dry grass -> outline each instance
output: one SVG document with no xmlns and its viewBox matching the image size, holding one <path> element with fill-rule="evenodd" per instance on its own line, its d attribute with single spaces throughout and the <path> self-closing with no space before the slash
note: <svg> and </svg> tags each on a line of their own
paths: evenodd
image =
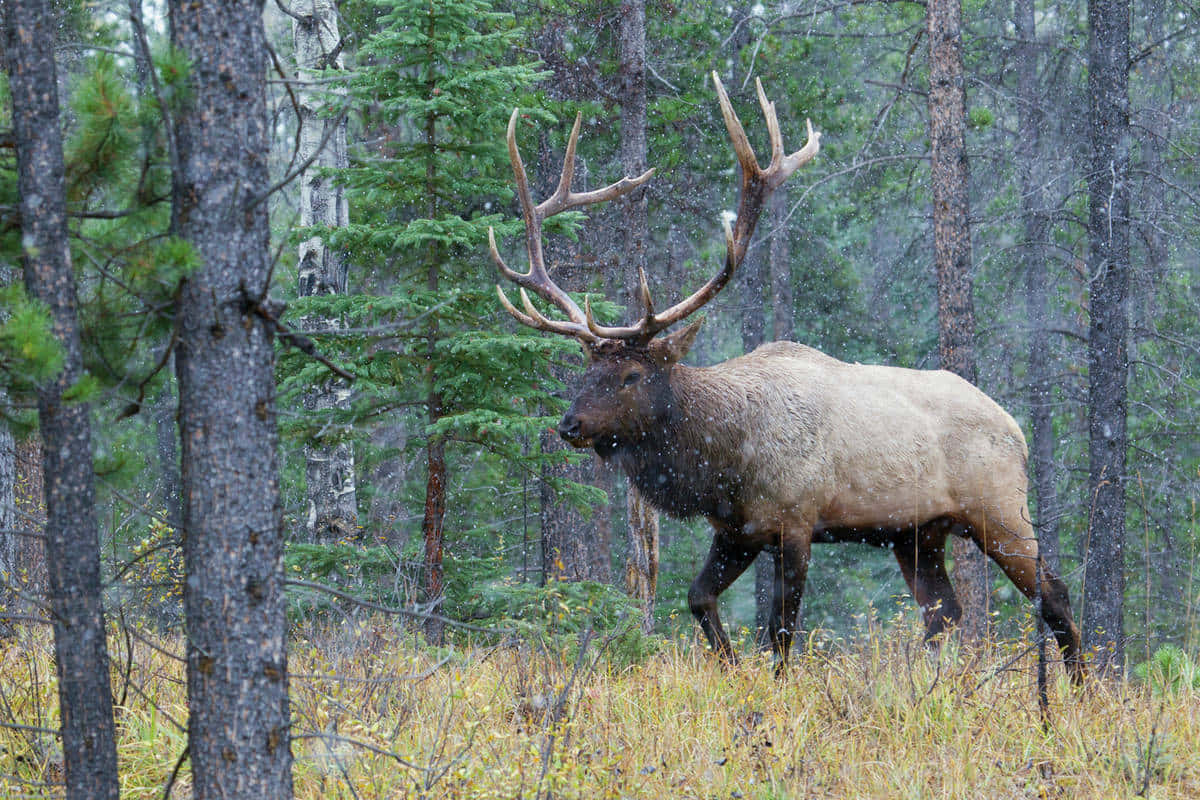
<svg viewBox="0 0 1200 800">
<path fill-rule="evenodd" d="M 292 649 L 297 797 L 564 798 L 899 798 L 1126 797 L 1181 798 L 1200 797 L 1200 692 L 1154 694 L 1138 682 L 1070 689 L 1055 666 L 1050 722 L 1043 728 L 1035 699 L 1032 658 L 1023 642 L 996 646 L 968 657 L 949 645 L 938 655 L 924 649 L 914 631 L 901 628 L 852 645 L 809 649 L 797 656 L 789 678 L 776 682 L 764 660 L 727 669 L 687 642 L 670 642 L 643 663 L 619 668 L 596 641 L 578 658 L 569 653 L 505 647 L 439 656 L 375 620 L 320 642 L 303 638 Z M 114 691 L 127 697 L 119 712 L 121 768 L 125 798 L 159 797 L 184 745 L 185 693 L 180 663 L 135 640 L 127 692 L 125 639 L 114 636 Z M 47 729 L 57 726 L 51 646 L 47 632 L 27 630 L 0 652 L 0 720 Z M 55 796 L 59 756 L 52 734 L 9 728 L 0 730 L 0 795 Z M 191 796 L 187 765 L 173 788 L 173 797 Z M 169 652 L 183 649 L 179 640 L 152 640 Z"/>
</svg>

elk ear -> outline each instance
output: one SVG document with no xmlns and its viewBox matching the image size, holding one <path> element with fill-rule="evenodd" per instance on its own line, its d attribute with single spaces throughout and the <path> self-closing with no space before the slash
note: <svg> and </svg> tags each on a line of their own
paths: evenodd
<svg viewBox="0 0 1200 800">
<path fill-rule="evenodd" d="M 652 342 L 651 347 L 653 355 L 667 364 L 673 364 L 681 361 L 690 349 L 705 318 L 701 316 L 684 328 L 661 339 Z"/>
</svg>

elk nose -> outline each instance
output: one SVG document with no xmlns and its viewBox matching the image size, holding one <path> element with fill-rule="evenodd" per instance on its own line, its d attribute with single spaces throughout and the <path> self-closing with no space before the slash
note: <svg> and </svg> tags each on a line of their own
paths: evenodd
<svg viewBox="0 0 1200 800">
<path fill-rule="evenodd" d="M 568 413 L 560 422 L 558 426 L 558 432 L 560 437 L 567 441 L 578 440 L 581 432 L 581 424 L 579 418 L 572 414 Z"/>
</svg>

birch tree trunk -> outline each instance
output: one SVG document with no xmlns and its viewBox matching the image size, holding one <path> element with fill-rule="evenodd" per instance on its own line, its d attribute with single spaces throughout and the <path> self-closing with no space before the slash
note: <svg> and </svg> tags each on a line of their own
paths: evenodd
<svg viewBox="0 0 1200 800">
<path fill-rule="evenodd" d="M 176 116 L 179 230 L 199 255 L 201 264 L 181 285 L 176 318 L 184 535 L 189 747 L 195 798 L 291 798 L 292 790 L 289 714 L 275 396 L 273 330 L 260 310 L 267 297 L 271 261 L 267 210 L 269 131 L 265 89 L 266 55 L 261 2 L 239 0 L 199 3 L 169 0 L 172 44 L 190 59 L 189 94 Z"/>
<path fill-rule="evenodd" d="M 1129 240 L 1130 191 L 1128 181 L 1130 136 L 1128 87 L 1130 6 L 1127 0 L 1089 0 L 1088 92 L 1092 159 L 1088 176 L 1089 212 L 1088 224 L 1089 252 L 1088 274 L 1094 277 L 1089 288 L 1089 407 L 1089 508 L 1091 521 L 1086 555 L 1083 618 L 1084 648 L 1096 650 L 1097 666 L 1104 670 L 1121 670 L 1124 663 L 1123 622 L 1126 452 L 1127 446 L 1126 406 L 1129 359 L 1127 349 L 1130 259 Z"/>
<path fill-rule="evenodd" d="M 934 254 L 938 290 L 939 354 L 940 366 L 974 383 L 976 379 L 971 263 L 971 244 L 968 210 L 968 171 L 965 147 L 965 93 L 961 25 L 961 0 L 928 0 L 927 24 L 930 41 L 930 91 L 928 100 L 932 149 L 932 175 Z M 979 639 L 987 632 L 988 572 L 985 556 L 972 541 L 954 536 L 952 544 L 954 563 L 953 577 L 962 609 L 961 627 L 967 639 Z"/>
<path fill-rule="evenodd" d="M 332 0 L 305 0 L 292 6 L 294 41 L 299 82 L 295 92 L 300 110 L 300 148 L 296 159 L 302 163 L 316 155 L 311 167 L 301 176 L 299 228 L 348 226 L 348 204 L 344 188 L 320 170 L 348 167 L 346 120 L 324 117 L 325 89 L 305 82 L 319 79 L 326 68 L 343 69 L 336 2 Z M 307 492 L 306 528 L 309 540 L 326 543 L 357 536 L 358 528 L 356 485 L 352 444 L 330 437 L 330 442 L 320 440 L 305 445 Z M 312 236 L 299 245 L 298 293 L 301 297 L 326 294 L 344 294 L 347 290 L 348 265 L 344 253 L 327 246 L 319 236 Z M 342 380 L 333 378 L 312 390 L 304 397 L 307 410 L 321 412 L 348 408 L 350 390 Z M 336 327 L 339 320 L 309 317 L 304 321 L 307 329 Z"/>
<path fill-rule="evenodd" d="M 621 156 L 624 175 L 641 175 L 647 168 L 646 119 L 646 64 L 645 45 L 646 13 L 644 0 L 623 0 L 621 5 L 620 58 Z M 626 575 L 628 591 L 640 603 L 643 613 L 642 629 L 652 631 L 659 556 L 659 521 L 657 511 L 648 504 L 630 481 L 627 496 L 627 511 L 629 546 Z M 622 262 L 624 266 L 623 284 L 628 312 L 634 320 L 643 312 L 639 298 L 639 272 L 646 267 L 649 238 L 646 190 L 641 186 L 622 198 Z"/>
<path fill-rule="evenodd" d="M 63 397 L 83 376 L 74 275 L 71 264 L 65 202 L 65 177 L 54 56 L 57 22 L 51 3 L 40 0 L 7 0 L 2 8 L 17 157 L 18 185 L 25 281 L 30 294 L 46 304 L 63 356 L 62 370 L 37 388 L 39 426 L 42 434 L 47 515 L 45 538 L 49 598 L 54 636 L 67 800 L 119 797 L 113 712 L 100 581 L 100 560 L 88 405 Z"/>
</svg>

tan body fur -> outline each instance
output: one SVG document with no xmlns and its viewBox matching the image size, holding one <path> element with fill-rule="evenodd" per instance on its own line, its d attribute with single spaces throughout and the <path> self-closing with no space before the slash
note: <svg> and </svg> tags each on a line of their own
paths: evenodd
<svg viewBox="0 0 1200 800">
<path fill-rule="evenodd" d="M 710 436 L 712 450 L 737 456 L 729 467 L 743 477 L 744 518 L 758 525 L 821 529 L 913 527 L 944 515 L 1032 540 L 1026 507 L 1025 440 L 1014 419 L 981 391 L 953 373 L 845 363 L 798 343 L 776 342 L 712 368 L 674 367 L 670 384 L 689 422 L 699 427 L 698 441 Z"/>
</svg>

